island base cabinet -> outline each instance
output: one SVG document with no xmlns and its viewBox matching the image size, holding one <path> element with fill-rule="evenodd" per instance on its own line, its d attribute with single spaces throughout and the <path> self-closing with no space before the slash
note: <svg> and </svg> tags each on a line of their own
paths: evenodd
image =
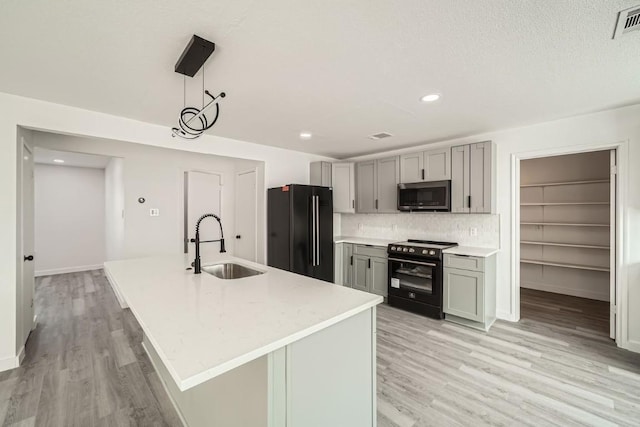
<svg viewBox="0 0 640 427">
<path fill-rule="evenodd" d="M 331 426 L 376 427 L 376 309 L 374 307 L 265 355 L 185 391 L 180 390 L 160 360 L 153 347 L 145 337 L 143 344 L 184 425 L 190 427 L 211 426 L 238 427 L 322 427 Z"/>
</svg>

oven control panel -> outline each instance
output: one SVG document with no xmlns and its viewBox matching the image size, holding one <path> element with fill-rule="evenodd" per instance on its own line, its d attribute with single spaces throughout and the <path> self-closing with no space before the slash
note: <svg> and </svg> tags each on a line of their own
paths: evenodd
<svg viewBox="0 0 640 427">
<path fill-rule="evenodd" d="M 396 255 L 405 254 L 414 256 L 434 258 L 435 257 L 440 257 L 441 253 L 440 249 L 433 249 L 418 247 L 399 245 L 392 245 L 394 244 L 388 246 L 388 252 L 391 254 L 398 254 Z"/>
</svg>

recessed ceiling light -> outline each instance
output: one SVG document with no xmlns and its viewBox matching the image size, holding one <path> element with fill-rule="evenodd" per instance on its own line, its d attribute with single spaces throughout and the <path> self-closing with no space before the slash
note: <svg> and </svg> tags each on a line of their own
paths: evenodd
<svg viewBox="0 0 640 427">
<path fill-rule="evenodd" d="M 436 101 L 441 98 L 439 97 L 442 95 L 436 93 L 432 94 L 429 94 L 422 97 L 421 100 L 423 102 L 432 102 Z"/>
<path fill-rule="evenodd" d="M 312 133 L 308 132 L 301 132 L 299 135 L 301 139 L 310 139 L 312 137 Z"/>
<path fill-rule="evenodd" d="M 53 161 L 56 163 L 64 163 L 65 161 L 61 159 L 54 159 Z"/>
</svg>

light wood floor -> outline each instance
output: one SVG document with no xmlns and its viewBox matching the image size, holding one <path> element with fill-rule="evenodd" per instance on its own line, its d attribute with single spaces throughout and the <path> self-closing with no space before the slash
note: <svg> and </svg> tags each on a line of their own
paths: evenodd
<svg viewBox="0 0 640 427">
<path fill-rule="evenodd" d="M 640 355 L 617 349 L 602 330 L 603 319 L 584 324 L 575 305 L 560 309 L 563 304 L 536 299 L 523 292 L 523 320 L 519 324 L 498 321 L 488 334 L 415 315 L 383 305 L 378 308 L 378 418 L 380 427 L 397 426 L 564 425 L 640 425 Z M 27 345 L 27 357 L 22 368 L 0 373 L 0 426 L 179 426 L 179 421 L 141 345 L 141 329 L 129 311 L 121 311 L 109 286 L 101 271 L 43 277 L 37 280 L 36 306 L 39 322 Z M 576 323 L 559 325 L 549 320 L 548 310 L 577 319 Z M 587 317 L 593 310 L 583 310 L 582 316 Z"/>
</svg>

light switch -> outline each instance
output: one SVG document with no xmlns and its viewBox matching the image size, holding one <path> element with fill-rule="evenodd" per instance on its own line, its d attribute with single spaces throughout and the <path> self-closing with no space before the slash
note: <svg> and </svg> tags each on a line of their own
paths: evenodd
<svg viewBox="0 0 640 427">
<path fill-rule="evenodd" d="M 158 208 L 154 208 L 150 209 L 149 213 L 151 217 L 156 217 L 160 215 L 159 210 Z"/>
</svg>

